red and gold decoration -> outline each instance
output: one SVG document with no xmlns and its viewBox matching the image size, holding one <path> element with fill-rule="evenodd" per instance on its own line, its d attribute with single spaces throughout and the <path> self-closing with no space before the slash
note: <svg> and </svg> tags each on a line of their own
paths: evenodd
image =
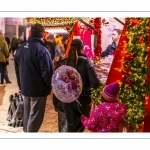
<svg viewBox="0 0 150 150">
<path fill-rule="evenodd" d="M 63 57 L 67 57 L 70 49 L 70 45 L 73 39 L 73 36 L 77 36 L 78 34 L 78 20 L 73 26 L 69 35 L 68 45 L 66 51 L 65 56 Z"/>
<path fill-rule="evenodd" d="M 149 23 L 148 24 L 148 44 L 147 48 L 148 52 L 147 61 L 148 59 L 147 72 L 148 76 L 147 77 L 145 83 L 146 81 L 147 89 L 146 87 L 148 95 L 146 96 L 145 97 L 145 110 L 146 116 L 144 118 L 144 122 L 143 126 L 144 132 L 150 132 L 150 19 L 148 19 Z"/>
<path fill-rule="evenodd" d="M 45 25 L 66 25 L 74 23 L 80 19 L 81 19 L 85 20 L 90 18 L 87 17 L 81 17 L 83 18 L 79 17 L 69 17 L 71 18 L 67 17 L 54 17 L 56 18 L 50 17 L 52 18 L 46 17 L 48 18 L 44 17 L 46 18 L 27 18 L 27 21 L 33 24 L 38 23 Z"/>
<path fill-rule="evenodd" d="M 127 65 L 124 69 L 123 67 L 126 55 L 128 59 L 130 57 L 128 56 L 127 55 L 126 49 L 127 47 L 127 38 L 126 34 L 127 30 L 126 31 L 127 27 L 127 23 L 125 23 L 124 28 L 123 28 L 121 36 L 119 41 L 118 46 L 116 50 L 116 52 L 114 56 L 114 59 L 111 66 L 110 71 L 108 75 L 108 78 L 106 84 L 110 84 L 112 82 L 116 81 L 120 83 L 121 84 L 124 78 L 126 73 L 128 74 L 130 73 L 130 69 Z M 123 73 L 122 71 L 123 69 Z"/>
<path fill-rule="evenodd" d="M 94 34 L 98 35 L 97 36 L 97 44 L 95 48 L 94 49 L 94 61 L 99 61 L 100 59 L 101 54 L 102 50 L 101 43 L 101 18 L 95 18 L 94 21 L 94 25 L 95 29 Z"/>
<path fill-rule="evenodd" d="M 101 43 L 101 18 L 97 18 L 93 19 L 90 21 L 92 26 L 93 24 L 95 29 L 94 31 L 93 29 L 93 34 L 97 35 L 97 43 L 95 48 L 94 46 L 94 62 L 96 63 L 100 61 L 101 54 L 102 50 Z M 93 104 L 92 106 L 96 107 L 95 106 L 100 104 L 101 102 L 102 104 L 101 97 L 101 92 L 103 88 L 105 85 L 103 85 L 99 86 L 97 89 L 93 89 L 91 95 L 92 101 L 93 99 Z"/>
<path fill-rule="evenodd" d="M 121 101 L 127 105 L 126 125 L 129 125 L 130 131 L 131 132 L 150 132 L 150 95 L 148 95 L 150 92 L 150 86 L 149 82 L 150 78 L 150 42 L 150 30 L 149 19 L 147 18 L 126 18 L 126 22 L 120 39 L 114 59 L 110 71 L 107 82 L 108 85 L 110 82 L 119 81 L 121 85 L 120 98 L 119 96 L 120 100 Z"/>
</svg>

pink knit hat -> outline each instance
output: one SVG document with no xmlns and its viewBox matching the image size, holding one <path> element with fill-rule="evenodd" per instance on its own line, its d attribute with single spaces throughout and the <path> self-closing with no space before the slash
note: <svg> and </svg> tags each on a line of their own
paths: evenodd
<svg viewBox="0 0 150 150">
<path fill-rule="evenodd" d="M 106 100 L 111 101 L 116 101 L 118 99 L 118 95 L 120 90 L 120 87 L 118 83 L 116 82 L 114 82 L 110 84 L 105 86 L 102 91 L 102 95 Z"/>
</svg>

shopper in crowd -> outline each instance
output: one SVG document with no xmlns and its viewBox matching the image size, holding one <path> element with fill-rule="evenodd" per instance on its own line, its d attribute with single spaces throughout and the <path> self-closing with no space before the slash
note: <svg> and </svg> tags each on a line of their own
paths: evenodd
<svg viewBox="0 0 150 150">
<path fill-rule="evenodd" d="M 4 34 L 0 34 L 0 66 L 1 80 L 0 86 L 4 86 L 4 84 L 5 86 L 4 81 L 6 70 L 7 69 L 6 66 L 8 60 L 9 54 L 9 50 L 7 44 L 3 35 Z"/>
<path fill-rule="evenodd" d="M 79 103 L 76 101 L 70 103 L 66 103 L 62 102 L 63 108 L 66 116 L 67 122 L 67 132 L 83 132 L 85 128 L 83 126 L 80 120 L 79 119 L 81 116 L 83 114 L 87 116 L 91 115 L 90 114 L 91 106 L 91 87 L 93 88 L 97 88 L 101 84 L 91 63 L 88 58 L 81 56 L 78 55 L 82 52 L 82 51 L 84 47 L 82 40 L 78 39 L 74 39 L 71 43 L 70 50 L 68 56 L 68 57 L 63 59 L 58 62 L 58 67 L 62 66 L 63 65 L 67 65 L 72 67 L 76 69 L 79 73 L 81 75 L 83 86 L 81 94 L 78 99 Z M 82 109 L 81 110 L 81 113 L 78 113 L 78 108 Z"/>
<path fill-rule="evenodd" d="M 57 98 L 53 93 L 53 104 L 56 112 L 58 112 L 58 128 L 59 132 L 67 132 L 67 121 L 66 116 L 64 112 L 63 105 L 62 107 L 62 102 L 58 99 Z M 80 40 L 75 40 L 78 41 L 79 45 L 78 43 L 80 51 L 78 52 L 78 56 L 82 56 L 86 58 L 87 58 L 87 56 L 83 54 L 83 51 L 81 47 L 83 46 L 83 42 Z M 56 70 L 58 67 L 59 66 L 56 66 Z M 81 131 L 84 129 L 80 128 L 83 129 Z"/>
<path fill-rule="evenodd" d="M 64 45 L 62 41 L 63 37 L 62 35 L 58 35 L 55 39 L 56 46 L 55 47 L 55 58 L 59 60 L 62 58 L 63 58 L 64 54 L 65 54 L 65 50 Z"/>
<path fill-rule="evenodd" d="M 118 101 L 118 96 L 120 89 L 120 87 L 118 83 L 116 82 L 114 82 L 110 84 L 105 86 L 102 91 L 102 99 L 103 103 L 96 107 L 91 113 L 89 118 L 84 115 L 81 116 L 81 120 L 84 127 L 92 132 L 119 132 L 119 128 L 120 124 L 124 121 L 126 114 L 127 110 L 126 105 Z"/>
<path fill-rule="evenodd" d="M 51 53 L 52 60 L 53 62 L 55 55 L 55 49 L 56 45 L 55 40 L 53 36 L 52 36 L 48 37 L 49 38 L 45 41 L 48 51 L 49 49 L 50 55 Z"/>
<path fill-rule="evenodd" d="M 114 29 L 112 33 L 112 42 L 113 40 L 112 44 L 108 45 L 107 49 L 106 50 L 102 52 L 102 57 L 107 57 L 109 55 L 114 55 L 116 51 L 116 49 L 118 45 L 119 40 L 121 35 L 121 30 L 119 29 Z"/>
<path fill-rule="evenodd" d="M 4 34 L 5 40 L 7 43 L 9 49 L 10 46 L 10 39 L 6 33 Z"/>
<path fill-rule="evenodd" d="M 17 43 L 18 39 L 16 38 L 16 34 L 15 33 L 11 41 L 11 47 L 12 55 L 14 58 L 14 53 L 15 51 L 18 47 L 18 41 Z"/>
<path fill-rule="evenodd" d="M 63 38 L 63 40 L 62 40 L 64 45 L 65 53 L 68 45 L 68 38 Z"/>
<path fill-rule="evenodd" d="M 51 90 L 51 80 L 53 73 L 54 69 L 50 54 L 49 53 L 45 46 L 45 45 L 41 39 L 43 38 L 45 30 L 43 26 L 40 24 L 36 24 L 31 27 L 31 35 L 26 42 L 21 45 L 16 52 L 14 59 L 15 63 L 15 67 L 17 80 L 19 88 L 23 97 L 24 104 L 23 123 L 23 128 L 24 132 L 38 132 L 40 128 L 43 121 L 44 116 L 47 97 L 50 94 Z"/>
<path fill-rule="evenodd" d="M 17 48 L 20 47 L 23 42 L 22 35 L 20 35 L 17 41 Z"/>
</svg>

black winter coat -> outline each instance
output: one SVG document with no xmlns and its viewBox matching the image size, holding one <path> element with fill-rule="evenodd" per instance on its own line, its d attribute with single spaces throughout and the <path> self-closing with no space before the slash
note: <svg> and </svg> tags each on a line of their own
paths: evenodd
<svg viewBox="0 0 150 150">
<path fill-rule="evenodd" d="M 108 46 L 106 50 L 102 52 L 102 57 L 108 57 L 106 56 L 110 55 L 111 52 L 116 52 L 116 46 L 114 42 L 112 44 L 108 45 Z"/>
<path fill-rule="evenodd" d="M 21 90 L 21 93 L 25 96 L 33 97 L 37 97 L 46 96 L 50 94 L 51 88 L 51 78 L 53 74 L 54 70 L 53 64 L 51 58 L 51 57 L 48 51 L 45 47 L 44 43 L 38 38 L 30 36 L 27 41 L 20 46 L 16 52 L 14 59 L 15 63 L 15 68 L 18 85 Z"/>
<path fill-rule="evenodd" d="M 91 102 L 91 88 L 98 88 L 100 85 L 101 84 L 91 63 L 88 58 L 81 56 L 79 56 L 78 59 L 78 61 L 76 69 L 79 73 L 81 75 L 83 86 L 81 94 L 78 99 L 78 100 L 81 104 L 82 105 L 90 104 Z M 58 110 L 63 111 L 63 109 L 61 104 L 59 100 L 54 96 L 53 101 L 54 107 L 60 109 Z M 66 60 L 68 59 L 63 59 L 58 62 L 58 67 L 59 67 L 66 64 Z"/>
</svg>

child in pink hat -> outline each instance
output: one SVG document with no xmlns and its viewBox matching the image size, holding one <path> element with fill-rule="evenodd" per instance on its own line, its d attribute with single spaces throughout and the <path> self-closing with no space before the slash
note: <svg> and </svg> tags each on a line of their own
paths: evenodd
<svg viewBox="0 0 150 150">
<path fill-rule="evenodd" d="M 119 132 L 119 126 L 123 121 L 126 115 L 126 111 L 127 111 L 126 105 L 119 102 L 118 100 L 118 96 L 120 89 L 120 87 L 118 83 L 116 82 L 114 82 L 110 84 L 105 86 L 102 91 L 102 97 L 103 103 L 96 107 L 91 113 L 89 118 L 83 115 L 81 117 L 81 121 L 84 127 L 89 130 L 93 132 Z"/>
</svg>

